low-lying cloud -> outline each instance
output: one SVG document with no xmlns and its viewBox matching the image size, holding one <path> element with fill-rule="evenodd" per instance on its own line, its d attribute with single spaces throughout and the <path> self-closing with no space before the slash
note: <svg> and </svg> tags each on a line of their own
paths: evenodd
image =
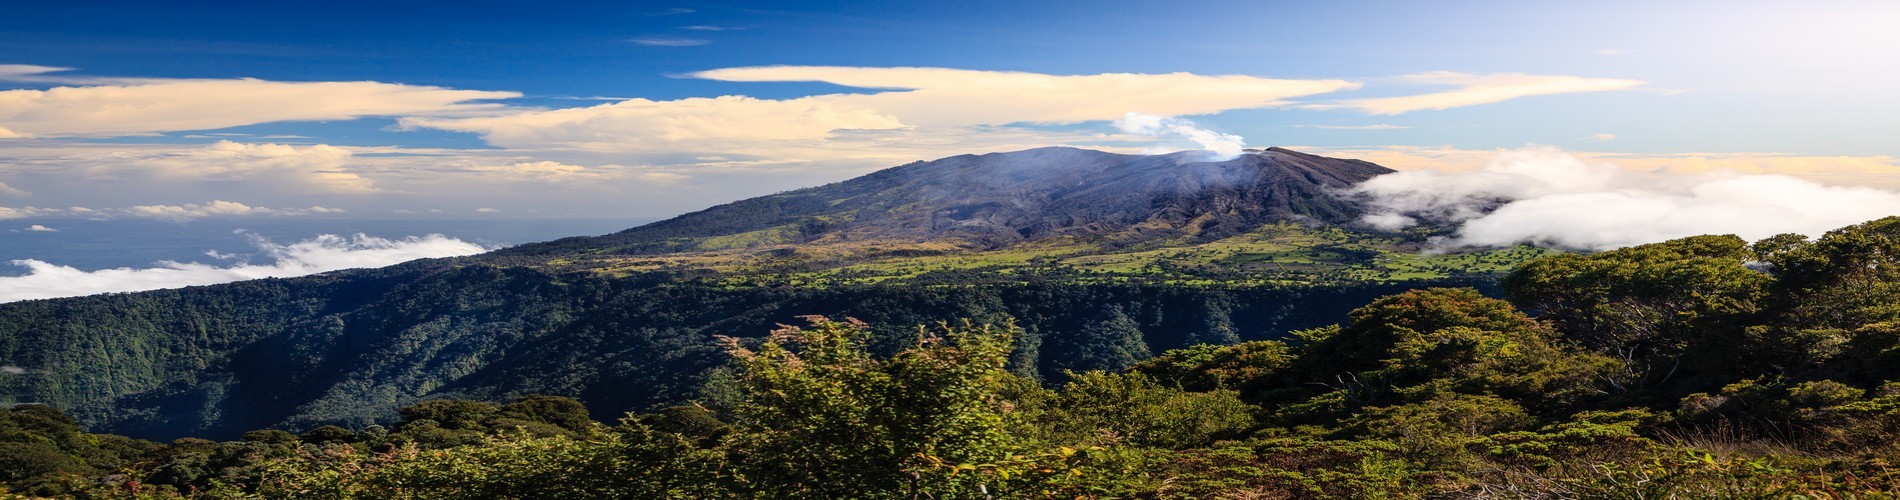
<svg viewBox="0 0 1900 500">
<path fill-rule="evenodd" d="M 345 269 L 382 267 L 417 259 L 465 256 L 487 251 L 482 246 L 438 234 L 389 239 L 358 234 L 347 237 L 328 234 L 283 246 L 253 235 L 253 243 L 268 263 L 243 262 L 221 267 L 210 264 L 163 261 L 150 268 L 122 268 L 87 271 L 34 259 L 12 260 L 12 264 L 29 268 L 29 274 L 16 277 L 0 277 L 0 302 L 175 288 L 266 278 L 293 277 Z M 231 259 L 229 255 L 207 252 L 214 258 Z"/>
<path fill-rule="evenodd" d="M 1364 221 L 1381 229 L 1402 229 L 1426 220 L 1457 224 L 1457 235 L 1441 243 L 1454 246 L 1492 246 L 1533 243 L 1577 249 L 1602 250 L 1702 234 L 1735 234 L 1751 241 L 1786 232 L 1815 236 L 1839 227 L 1900 214 L 1900 192 L 1864 187 L 1830 186 L 1789 176 L 1726 172 L 1680 173 L 1632 171 L 1610 163 L 1589 163 L 1551 147 L 1530 147 L 1502 153 L 1476 171 L 1413 170 L 1376 177 L 1353 189 L 1376 208 Z"/>
<path fill-rule="evenodd" d="M 1129 112 L 1113 123 L 1121 132 L 1165 139 L 1183 139 L 1195 143 L 1199 148 L 1213 152 L 1222 160 L 1232 158 L 1242 153 L 1246 143 L 1241 136 L 1216 132 L 1198 127 L 1193 121 L 1179 118 L 1150 115 L 1134 112 Z"/>
</svg>

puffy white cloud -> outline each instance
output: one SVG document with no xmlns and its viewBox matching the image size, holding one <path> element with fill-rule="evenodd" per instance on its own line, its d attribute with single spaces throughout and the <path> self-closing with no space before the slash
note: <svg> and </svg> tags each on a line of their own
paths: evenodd
<svg viewBox="0 0 1900 500">
<path fill-rule="evenodd" d="M 185 287 L 273 277 L 291 277 L 352 268 L 381 267 L 417 259 L 472 255 L 486 250 L 481 246 L 437 234 L 399 239 L 384 239 L 357 234 L 349 237 L 326 235 L 287 245 L 280 245 L 261 238 L 253 238 L 254 243 L 269 259 L 270 263 L 244 263 L 223 267 L 198 263 L 160 262 L 158 266 L 149 268 L 123 268 L 88 271 L 32 259 L 14 260 L 13 264 L 28 268 L 29 274 L 16 277 L 0 277 L 0 302 Z"/>
<path fill-rule="evenodd" d="M 269 180 L 291 185 L 309 192 L 359 193 L 376 191 L 373 181 L 344 169 L 354 154 L 350 149 L 327 145 L 298 146 L 264 143 L 243 143 L 221 140 L 212 144 L 188 150 L 129 158 L 123 153 L 116 153 L 124 161 L 97 164 L 104 168 L 127 168 L 142 169 L 167 177 L 219 180 Z"/>
<path fill-rule="evenodd" d="M 33 224 L 24 229 L 25 231 L 34 232 L 58 232 L 58 229 L 38 224 Z"/>
<path fill-rule="evenodd" d="M 596 182 L 629 179 L 658 183 L 678 182 L 689 178 L 685 174 L 659 169 L 610 165 L 587 167 L 543 160 L 539 161 L 521 161 L 503 165 L 478 165 L 467 167 L 467 171 L 499 175 L 516 180 L 552 183 L 581 182 Z"/>
<path fill-rule="evenodd" d="M 25 89 L 0 91 L 0 137 L 126 136 L 178 131 L 215 129 L 280 121 L 344 120 L 372 116 L 453 114 L 496 109 L 499 105 L 475 101 L 520 97 L 520 93 L 465 90 L 364 81 L 354 82 L 288 82 L 251 79 L 64 79 L 43 74 L 67 68 L 14 65 L 0 68 L 0 80 L 74 82 L 83 86 L 61 86 L 43 90 Z"/>
<path fill-rule="evenodd" d="M 1628 90 L 1648 83 L 1639 80 L 1583 77 L 1562 75 L 1533 75 L 1513 73 L 1501 73 L 1480 75 L 1452 72 L 1432 72 L 1402 76 L 1399 80 L 1410 83 L 1460 87 L 1455 90 L 1419 95 L 1345 100 L 1335 104 L 1322 104 L 1308 106 L 1321 109 L 1351 108 L 1377 115 L 1390 115 L 1422 110 L 1437 110 L 1501 102 L 1531 96 Z"/>
<path fill-rule="evenodd" d="M 724 152 L 792 160 L 849 156 L 866 152 L 856 146 L 891 146 L 901 138 L 925 141 L 948 128 L 962 132 L 981 127 L 1027 123 L 1056 124 L 1117 120 L 1132 112 L 1164 116 L 1207 114 L 1228 110 L 1283 105 L 1286 99 L 1358 87 L 1358 83 L 1336 80 L 1288 80 L 1241 76 L 1211 76 L 1188 74 L 1106 74 L 1073 76 L 934 68 L 879 68 L 808 66 L 771 66 L 717 69 L 687 76 L 724 81 L 763 82 L 821 82 L 882 91 L 811 96 L 791 99 L 762 99 L 740 96 L 667 100 L 632 99 L 589 107 L 525 111 L 478 117 L 403 119 L 403 125 L 477 133 L 493 145 L 514 148 L 557 148 L 606 152 L 695 153 Z M 864 131 L 883 132 L 876 144 L 861 143 Z M 930 134 L 904 134 L 923 129 Z"/>
<path fill-rule="evenodd" d="M 10 207 L 0 207 L 0 220 L 16 219 L 61 214 L 65 211 L 58 209 L 50 209 L 29 206 L 16 208 Z"/>
<path fill-rule="evenodd" d="M 169 220 L 185 220 L 208 217 L 277 216 L 344 213 L 343 209 L 315 206 L 307 208 L 278 208 L 254 207 L 242 203 L 218 200 L 202 204 L 166 205 L 144 205 L 134 206 L 115 212 L 122 215 Z"/>
<path fill-rule="evenodd" d="M 1458 172 L 1421 169 L 1380 176 L 1354 188 L 1379 208 L 1364 222 L 1389 229 L 1410 226 L 1421 216 L 1458 223 L 1458 234 L 1449 244 L 1490 246 L 1532 242 L 1582 249 L 1607 249 L 1702 234 L 1735 234 L 1751 240 L 1783 233 L 1798 233 L 1814 236 L 1835 228 L 1900 213 L 1900 192 L 1857 186 L 1829 186 L 1789 176 L 1716 171 L 1697 173 L 1631 171 L 1610 163 L 1592 163 L 1553 148 L 1535 147 L 1501 153 L 1477 170 Z"/>
</svg>

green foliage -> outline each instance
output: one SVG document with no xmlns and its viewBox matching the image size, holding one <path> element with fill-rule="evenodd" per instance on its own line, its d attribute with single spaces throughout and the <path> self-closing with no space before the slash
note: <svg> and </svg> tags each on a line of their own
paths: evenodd
<svg viewBox="0 0 1900 500">
<path fill-rule="evenodd" d="M 1150 350 L 1137 322 L 1118 307 L 1112 307 L 1105 310 L 1100 319 L 1085 327 L 1081 333 L 1081 341 L 1074 347 L 1078 360 L 1076 367 L 1085 370 L 1103 370 L 1118 371 L 1150 356 Z"/>
<path fill-rule="evenodd" d="M 1732 367 L 1734 346 L 1719 346 L 1720 339 L 1737 336 L 1744 321 L 1754 314 L 1772 278 L 1743 266 L 1755 257 L 1744 240 L 1731 236 L 1699 236 L 1587 255 L 1563 255 L 1533 261 L 1507 276 L 1502 284 L 1514 304 L 1555 324 L 1566 337 L 1587 348 L 1623 361 L 1622 373 L 1613 380 L 1619 390 L 1648 389 L 1683 374 L 1685 360 L 1690 371 L 1723 371 Z"/>
<path fill-rule="evenodd" d="M 0 313 L 0 360 L 32 370 L 28 374 L 0 376 L 0 401 L 39 401 L 64 409 L 89 429 L 164 441 L 185 435 L 236 440 L 244 431 L 263 428 L 304 430 L 327 424 L 356 429 L 400 419 L 399 409 L 428 400 L 505 401 L 526 394 L 564 395 L 584 401 L 594 421 L 701 399 L 703 382 L 727 362 L 712 336 L 730 333 L 759 335 L 806 312 L 862 319 L 874 324 L 870 350 L 885 356 L 908 345 L 916 325 L 972 319 L 992 323 L 1014 317 L 1025 332 L 1011 363 L 1019 373 L 1059 384 L 1065 371 L 1110 368 L 1205 337 L 1210 319 L 1224 311 L 1234 333 L 1247 341 L 1330 323 L 1375 297 L 1409 288 L 1410 284 L 1346 284 L 1316 288 L 1268 284 L 1220 287 L 1113 283 L 1079 285 L 1068 281 L 933 286 L 741 287 L 650 276 L 611 279 L 586 275 L 556 275 L 531 269 L 427 262 L 360 272 L 144 293 L 3 304 Z M 1110 307 L 1119 307 L 1127 318 L 1100 329 Z"/>
<path fill-rule="evenodd" d="M 1136 365 L 1131 370 L 1152 376 L 1163 383 L 1175 385 L 1191 390 L 1233 389 L 1246 392 L 1263 389 L 1275 383 L 1294 359 L 1292 352 L 1284 343 L 1277 341 L 1255 341 L 1231 345 L 1202 344 L 1183 349 L 1170 350 Z"/>
<path fill-rule="evenodd" d="M 1554 331 L 1516 311 L 1509 303 L 1485 297 L 1470 289 L 1425 289 L 1384 297 L 1350 314 L 1351 322 L 1335 332 L 1308 335 L 1309 344 L 1302 348 L 1295 369 L 1304 383 L 1327 387 L 1344 397 L 1347 408 L 1428 399 L 1441 392 L 1500 396 L 1535 409 L 1552 410 L 1573 406 L 1601 393 L 1597 385 L 1608 361 L 1561 345 Z"/>
<path fill-rule="evenodd" d="M 1446 393 L 1424 401 L 1400 405 L 1371 408 L 1342 422 L 1341 434 L 1375 437 L 1396 444 L 1403 455 L 1414 461 L 1452 470 L 1462 470 L 1482 463 L 1467 450 L 1490 434 L 1526 429 L 1536 422 L 1522 407 L 1510 401 L 1491 396 Z"/>
<path fill-rule="evenodd" d="M 1641 434 L 1638 429 L 1656 419 L 1652 413 L 1643 409 L 1584 412 L 1534 431 L 1511 431 L 1492 435 L 1474 443 L 1492 457 L 1505 463 L 1545 469 L 1578 464 L 1588 464 L 1622 460 L 1643 455 L 1658 445 Z"/>
<path fill-rule="evenodd" d="M 979 485 L 952 476 L 918 477 L 935 463 L 967 464 L 993 461 L 1019 445 L 1005 430 L 1006 403 L 995 395 L 1001 382 L 1014 376 L 1005 370 L 1013 329 L 984 326 L 943 327 L 940 334 L 923 331 L 917 345 L 888 359 L 876 359 L 863 346 L 870 331 L 865 323 L 812 316 L 808 328 L 786 326 L 778 330 L 755 351 L 730 340 L 728 348 L 745 368 L 748 400 L 738 408 L 737 420 L 743 428 L 728 440 L 748 487 L 768 496 L 844 497 L 871 491 L 962 491 Z"/>
<path fill-rule="evenodd" d="M 1173 498 L 1283 498 L 1418 497 L 1451 489 L 1443 474 L 1425 470 L 1399 457 L 1401 449 L 1391 443 L 1376 440 L 1326 441 L 1299 439 L 1269 439 L 1245 443 L 1231 443 L 1173 454 L 1157 466 L 1162 474 L 1172 477 L 1157 489 L 1155 495 Z"/>
<path fill-rule="evenodd" d="M 1783 317 L 1789 322 L 1810 327 L 1857 328 L 1865 325 L 1900 319 L 1900 303 L 1893 298 L 1900 295 L 1900 215 L 1835 230 L 1808 244 L 1788 244 L 1766 256 L 1776 277 L 1772 291 Z"/>
<path fill-rule="evenodd" d="M 1023 432 L 1045 442 L 1076 443 L 1105 446 L 1125 443 L 1148 447 L 1176 449 L 1207 445 L 1217 439 L 1237 437 L 1252 426 L 1251 407 L 1238 399 L 1234 391 L 1189 392 L 1160 385 L 1155 379 L 1140 373 L 1089 372 L 1076 375 L 1052 398 L 1041 401 L 1025 401 L 1025 418 L 1037 424 Z"/>
</svg>

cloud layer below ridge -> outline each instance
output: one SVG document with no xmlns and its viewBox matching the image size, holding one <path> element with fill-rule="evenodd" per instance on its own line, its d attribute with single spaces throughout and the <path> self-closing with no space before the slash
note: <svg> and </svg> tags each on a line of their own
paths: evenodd
<svg viewBox="0 0 1900 500">
<path fill-rule="evenodd" d="M 438 234 L 398 239 L 387 239 L 358 234 L 351 236 L 324 235 L 287 245 L 275 244 L 258 236 L 253 238 L 255 246 L 271 259 L 270 263 L 237 263 L 223 267 L 200 263 L 160 262 L 155 268 L 122 268 L 87 271 L 33 259 L 11 261 L 16 265 L 27 267 L 31 273 L 16 277 L 0 277 L 0 302 L 175 288 L 266 278 L 294 277 L 344 269 L 382 267 L 417 259 L 472 255 L 487 250 L 481 246 Z"/>
<path fill-rule="evenodd" d="M 1377 208 L 1365 221 L 1382 229 L 1400 229 L 1430 219 L 1458 224 L 1458 235 L 1445 244 L 1491 246 L 1521 243 L 1539 243 L 1577 249 L 1602 250 L 1702 234 L 1735 234 L 1751 241 L 1786 232 L 1815 236 L 1839 227 L 1900 214 L 1900 192 L 1866 187 L 1830 186 L 1790 176 L 1719 171 L 1696 173 L 1645 172 L 1626 169 L 1610 163 L 1590 163 L 1552 147 L 1532 147 L 1501 153 L 1478 170 L 1458 172 L 1428 169 L 1406 171 L 1377 177 L 1354 188 Z"/>
</svg>

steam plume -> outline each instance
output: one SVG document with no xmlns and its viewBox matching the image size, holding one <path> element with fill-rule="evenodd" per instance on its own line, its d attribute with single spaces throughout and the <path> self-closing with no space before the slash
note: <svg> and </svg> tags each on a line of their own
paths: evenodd
<svg viewBox="0 0 1900 500">
<path fill-rule="evenodd" d="M 1185 139 L 1196 144 L 1202 149 L 1212 151 L 1222 160 L 1229 159 L 1241 154 L 1245 146 L 1244 139 L 1237 135 L 1220 133 L 1200 128 L 1192 121 L 1179 118 L 1150 115 L 1134 112 L 1129 112 L 1113 123 L 1117 128 L 1126 133 L 1143 135 L 1160 138 L 1172 138 Z"/>
</svg>

